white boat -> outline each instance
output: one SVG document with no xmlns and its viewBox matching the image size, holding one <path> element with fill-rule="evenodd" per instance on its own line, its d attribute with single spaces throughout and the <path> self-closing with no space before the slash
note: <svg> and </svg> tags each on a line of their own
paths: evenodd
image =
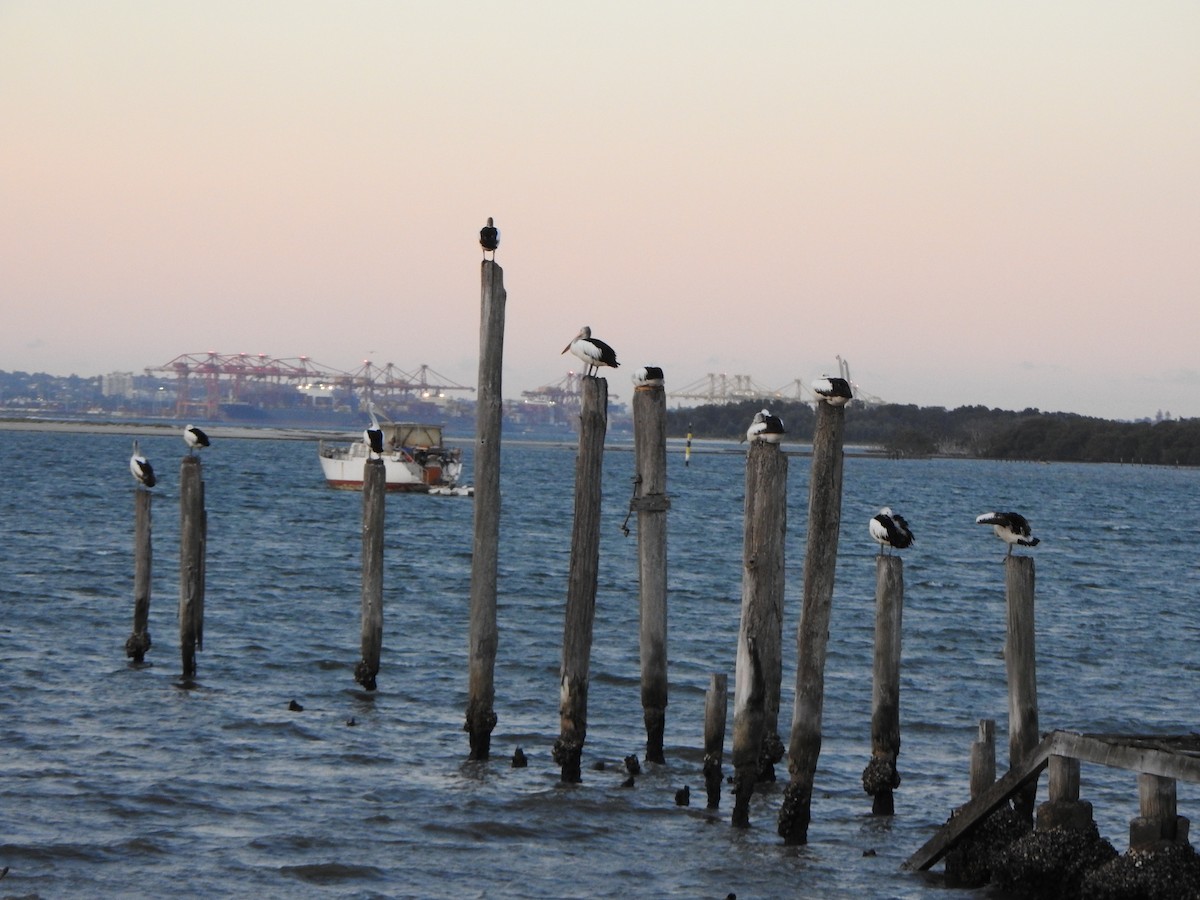
<svg viewBox="0 0 1200 900">
<path fill-rule="evenodd" d="M 381 456 L 385 465 L 387 491 L 428 492 L 442 493 L 443 489 L 460 490 L 457 483 L 462 471 L 461 450 L 442 445 L 442 426 L 403 423 L 381 426 L 384 436 L 384 451 Z M 370 451 L 365 437 L 347 446 L 319 441 L 318 455 L 328 486 L 338 489 L 362 490 L 365 467 Z"/>
</svg>

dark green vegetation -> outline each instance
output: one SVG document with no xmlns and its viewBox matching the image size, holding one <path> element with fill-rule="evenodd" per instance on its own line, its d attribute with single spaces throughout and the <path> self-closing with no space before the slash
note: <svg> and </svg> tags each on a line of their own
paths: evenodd
<svg viewBox="0 0 1200 900">
<path fill-rule="evenodd" d="M 846 443 L 876 446 L 893 455 L 907 457 L 942 455 L 1018 460 L 1100 462 L 1200 466 L 1200 419 L 1129 422 L 1119 422 L 1061 412 L 1049 413 L 1033 409 L 1017 412 L 976 406 L 953 409 L 894 404 L 867 406 L 854 403 L 847 408 L 845 432 Z M 668 411 L 668 435 L 682 438 L 690 431 L 696 438 L 736 438 L 744 433 L 755 412 L 762 408 L 761 400 L 734 404 L 705 406 Z M 771 411 L 783 419 L 789 442 L 811 441 L 815 417 L 811 407 L 797 400 L 771 403 Z"/>
</svg>

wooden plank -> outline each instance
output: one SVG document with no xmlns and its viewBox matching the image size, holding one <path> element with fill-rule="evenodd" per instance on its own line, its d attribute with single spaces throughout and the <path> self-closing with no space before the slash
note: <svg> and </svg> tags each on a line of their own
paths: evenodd
<svg viewBox="0 0 1200 900">
<path fill-rule="evenodd" d="M 1120 740 L 1119 736 L 1110 736 L 1105 740 L 1086 735 L 1059 731 L 1053 733 L 1057 748 L 1055 752 L 1087 762 L 1196 783 L 1200 783 L 1200 759 L 1190 755 L 1145 747 L 1138 747 L 1112 742 Z"/>
</svg>

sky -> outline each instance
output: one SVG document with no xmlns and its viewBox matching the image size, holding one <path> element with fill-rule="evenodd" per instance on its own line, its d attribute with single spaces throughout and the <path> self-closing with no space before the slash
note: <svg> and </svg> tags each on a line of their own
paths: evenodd
<svg viewBox="0 0 1200 900">
<path fill-rule="evenodd" d="M 1195 1 L 977 0 L 692 2 L 509 0 L 503 3 L 273 0 L 74 0 L 0 0 L 0 369 L 89 376 L 163 365 L 183 353 L 264 353 L 353 371 L 366 360 L 412 372 L 423 364 L 460 385 L 477 383 L 480 306 L 480 228 L 491 215 L 500 229 L 506 303 L 503 396 L 559 382 L 580 363 L 560 350 L 584 323 L 616 349 L 622 369 L 607 372 L 611 399 L 630 397 L 629 373 L 643 363 L 662 366 L 669 395 L 724 374 L 788 392 L 846 361 L 861 395 L 896 403 L 1066 411 L 1109 418 L 1200 417 L 1200 7 Z"/>
</svg>

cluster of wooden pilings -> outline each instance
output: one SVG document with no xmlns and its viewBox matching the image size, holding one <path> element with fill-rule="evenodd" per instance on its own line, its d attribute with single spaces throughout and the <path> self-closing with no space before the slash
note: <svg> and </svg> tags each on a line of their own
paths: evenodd
<svg viewBox="0 0 1200 900">
<path fill-rule="evenodd" d="M 201 462 L 200 457 L 190 454 L 182 459 L 180 477 L 180 567 L 179 628 L 182 674 L 185 681 L 196 675 L 196 653 L 203 650 L 203 630 L 207 523 Z M 152 545 L 152 492 L 139 485 L 135 491 L 134 556 L 134 603 L 133 630 L 125 645 L 126 655 L 136 664 L 143 663 L 152 643 L 148 625 L 151 597 Z"/>
<path fill-rule="evenodd" d="M 779 729 L 788 457 L 775 444 L 754 442 L 747 456 L 741 628 L 737 645 L 732 749 L 735 825 L 746 826 L 754 784 L 774 777 L 774 767 L 785 755 Z M 788 843 L 806 842 L 815 771 L 820 750 L 825 664 L 841 516 L 844 406 L 820 404 L 814 438 L 802 615 L 797 637 L 799 661 L 788 751 L 789 776 L 778 830 Z M 505 295 L 501 267 L 487 258 L 482 262 L 479 397 L 475 467 L 475 536 L 470 605 L 470 669 L 465 729 L 469 732 L 471 759 L 487 759 L 495 723 L 493 674 L 498 642 L 495 592 L 499 513 L 500 385 Z M 571 543 L 560 672 L 560 731 L 552 752 L 564 782 L 581 781 L 581 758 L 587 730 L 587 697 L 598 572 L 602 458 L 607 422 L 607 381 L 594 375 L 580 378 L 581 407 Z M 663 736 L 667 703 L 667 619 L 665 393 L 660 379 L 637 384 L 633 399 L 636 471 L 631 513 L 637 512 L 640 615 L 641 690 L 648 762 L 663 762 Z M 900 558 L 879 558 L 879 639 L 875 662 L 876 700 L 872 726 L 872 759 L 865 777 L 879 813 L 891 813 L 899 740 L 899 644 L 903 583 Z M 727 675 L 714 672 L 706 699 L 704 776 L 710 807 L 719 805 L 727 707 Z"/>
</svg>

